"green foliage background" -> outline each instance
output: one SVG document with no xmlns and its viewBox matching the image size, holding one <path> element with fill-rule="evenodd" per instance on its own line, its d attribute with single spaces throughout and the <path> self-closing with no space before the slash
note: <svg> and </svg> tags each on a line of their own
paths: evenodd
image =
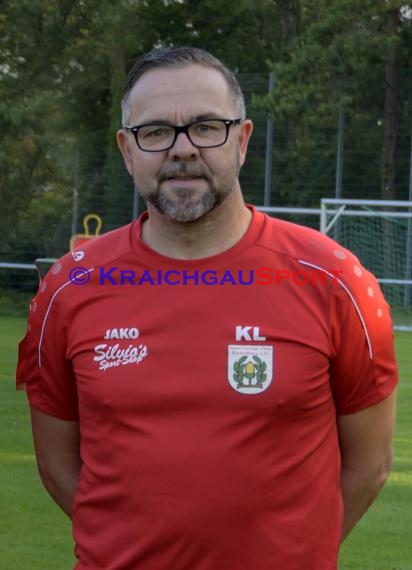
<svg viewBox="0 0 412 570">
<path fill-rule="evenodd" d="M 389 177 L 394 178 L 393 198 L 407 198 L 412 114 L 411 109 L 412 5 L 398 0 L 131 0 L 0 0 L 0 212 L 2 227 L 0 238 L 0 260 L 30 261 L 37 256 L 58 256 L 67 249 L 71 232 L 81 230 L 82 215 L 94 210 L 103 216 L 105 231 L 130 221 L 133 214 L 133 189 L 115 145 L 115 133 L 120 123 L 119 105 L 126 74 L 136 57 L 155 46 L 190 44 L 208 49 L 237 72 L 247 95 L 249 113 L 256 123 L 255 136 L 241 181 L 247 200 L 261 205 L 263 197 L 266 115 L 271 111 L 275 123 L 272 180 L 272 204 L 318 206 L 320 196 L 334 195 L 338 110 L 344 107 L 346 120 L 343 184 L 345 197 L 378 198 L 384 194 Z M 395 83 L 389 88 L 396 97 L 396 118 L 385 108 L 388 86 L 385 77 L 390 53 L 394 56 Z M 388 119 L 396 119 L 395 155 L 388 170 Z M 269 71 L 275 74 L 274 96 L 266 96 Z M 78 212 L 73 220 L 73 203 L 78 199 Z M 395 19 L 395 28 L 388 25 L 391 14 Z"/>
</svg>

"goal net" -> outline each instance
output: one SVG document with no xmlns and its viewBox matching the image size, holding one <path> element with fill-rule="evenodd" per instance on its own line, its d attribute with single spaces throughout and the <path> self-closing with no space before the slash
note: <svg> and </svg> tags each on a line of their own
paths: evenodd
<svg viewBox="0 0 412 570">
<path fill-rule="evenodd" d="M 321 199 L 321 210 L 320 230 L 331 237 L 356 254 L 364 266 L 376 276 L 388 302 L 391 306 L 395 329 L 402 330 L 412 330 L 412 201 Z"/>
</svg>

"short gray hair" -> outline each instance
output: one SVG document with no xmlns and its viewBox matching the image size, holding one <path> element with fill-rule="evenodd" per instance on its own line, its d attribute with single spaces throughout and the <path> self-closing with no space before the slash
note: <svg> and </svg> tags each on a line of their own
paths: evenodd
<svg viewBox="0 0 412 570">
<path fill-rule="evenodd" d="M 202 49 L 193 47 L 167 47 L 154 49 L 144 55 L 136 61 L 128 74 L 124 89 L 124 92 L 121 104 L 122 114 L 122 124 L 126 126 L 129 115 L 128 103 L 130 94 L 134 86 L 141 77 L 147 72 L 153 69 L 177 67 L 182 67 L 193 64 L 214 69 L 220 72 L 226 80 L 234 102 L 241 119 L 245 119 L 245 103 L 243 94 L 239 83 L 234 74 L 223 63 L 208 52 Z"/>
</svg>

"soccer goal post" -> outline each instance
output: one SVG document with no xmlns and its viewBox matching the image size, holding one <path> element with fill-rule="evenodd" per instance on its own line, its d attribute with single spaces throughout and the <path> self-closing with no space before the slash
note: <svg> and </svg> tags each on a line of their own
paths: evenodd
<svg viewBox="0 0 412 570">
<path fill-rule="evenodd" d="M 321 202 L 320 230 L 331 237 L 356 254 L 364 266 L 375 274 L 388 301 L 391 305 L 395 328 L 401 330 L 412 330 L 412 201 L 399 201 L 334 199 L 324 198 Z"/>
</svg>

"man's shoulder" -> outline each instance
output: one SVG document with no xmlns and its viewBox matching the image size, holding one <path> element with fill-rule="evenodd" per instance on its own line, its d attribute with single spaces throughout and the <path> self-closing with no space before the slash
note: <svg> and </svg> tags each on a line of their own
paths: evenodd
<svg viewBox="0 0 412 570">
<path fill-rule="evenodd" d="M 278 253 L 299 259 L 305 259 L 312 262 L 327 263 L 337 259 L 341 260 L 345 259 L 348 255 L 355 257 L 351 252 L 329 237 L 314 228 L 266 216 L 266 221 L 265 228 L 260 237 L 259 244 Z"/>
<path fill-rule="evenodd" d="M 96 237 L 82 244 L 81 246 L 66 254 L 60 259 L 61 262 L 70 263 L 76 263 L 80 261 L 90 264 L 97 265 L 114 261 L 129 252 L 132 246 L 132 230 L 134 223 L 129 224 L 115 229 Z"/>
<path fill-rule="evenodd" d="M 329 275 L 334 280 L 338 279 L 341 284 L 345 284 L 352 290 L 364 285 L 372 276 L 362 265 L 355 253 L 349 250 L 331 238 L 312 228 L 286 221 L 267 217 L 264 230 L 257 241 L 257 245 L 272 251 L 275 255 L 279 255 L 294 261 L 299 267 L 321 271 Z"/>
<path fill-rule="evenodd" d="M 364 326 L 368 326 L 369 330 L 377 330 L 383 322 L 391 330 L 390 311 L 375 276 L 363 266 L 355 254 L 332 239 L 313 229 L 280 220 L 268 219 L 264 234 L 261 238 L 260 245 L 270 249 L 278 254 L 292 258 L 300 269 L 319 271 L 329 276 L 332 283 L 340 286 L 332 288 L 336 293 L 354 305 Z"/>
<path fill-rule="evenodd" d="M 95 269 L 100 266 L 112 264 L 128 254 L 132 248 L 132 237 L 133 223 L 127 225 L 113 230 L 85 242 L 79 247 L 65 254 L 54 262 L 47 274 L 40 282 L 39 293 L 43 293 L 47 291 L 49 297 L 62 289 L 72 285 L 81 285 L 86 283 Z"/>
</svg>

